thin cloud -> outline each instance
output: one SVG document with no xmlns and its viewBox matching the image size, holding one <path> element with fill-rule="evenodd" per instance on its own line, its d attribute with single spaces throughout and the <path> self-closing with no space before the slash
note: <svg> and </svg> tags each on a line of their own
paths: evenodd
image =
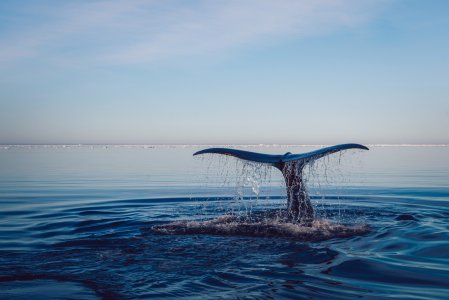
<svg viewBox="0 0 449 300">
<path fill-rule="evenodd" d="M 243 1 L 227 0 L 187 2 L 183 1 L 101 1 L 73 2 L 55 7 L 27 7 L 26 16 L 32 21 L 16 20 L 7 32 L 0 35 L 0 42 L 8 47 L 0 47 L 0 61 L 18 61 L 28 58 L 48 59 L 55 58 L 76 62 L 110 64 L 128 64 L 143 63 L 183 56 L 191 56 L 207 54 L 284 38 L 297 38 L 321 34 L 341 28 L 356 26 L 370 19 L 384 2 L 371 0 L 362 1 L 356 0 L 249 0 Z"/>
</svg>

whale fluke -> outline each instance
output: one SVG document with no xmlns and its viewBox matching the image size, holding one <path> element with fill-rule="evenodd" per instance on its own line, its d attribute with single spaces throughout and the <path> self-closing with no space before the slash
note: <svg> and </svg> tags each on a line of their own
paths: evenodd
<svg viewBox="0 0 449 300">
<path fill-rule="evenodd" d="M 288 162 L 298 160 L 315 160 L 324 156 L 337 152 L 349 149 L 357 149 L 370 150 L 366 146 L 358 144 L 351 143 L 347 144 L 342 144 L 324 148 L 309 152 L 305 153 L 297 154 L 293 154 L 289 152 L 282 155 L 273 155 L 228 148 L 210 148 L 201 150 L 194 153 L 193 155 L 207 154 L 207 153 L 227 155 L 236 157 L 245 160 L 262 163 L 267 163 L 275 165 L 275 164 Z"/>
<path fill-rule="evenodd" d="M 302 172 L 305 165 L 324 156 L 341 151 L 351 149 L 358 149 L 369 150 L 366 146 L 358 144 L 350 143 L 332 146 L 305 153 L 295 154 L 288 152 L 282 155 L 276 155 L 259 153 L 241 150 L 225 148 L 209 148 L 194 153 L 193 155 L 208 154 L 219 154 L 232 156 L 241 159 L 254 162 L 270 164 L 278 169 L 282 172 L 286 183 L 288 200 L 287 207 L 288 214 L 291 220 L 309 225 L 314 220 L 314 211 L 304 184 L 302 177 Z"/>
</svg>

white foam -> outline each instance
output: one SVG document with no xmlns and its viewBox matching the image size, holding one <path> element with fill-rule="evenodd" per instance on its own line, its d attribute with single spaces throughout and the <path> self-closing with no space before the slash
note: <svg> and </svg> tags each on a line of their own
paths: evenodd
<svg viewBox="0 0 449 300">
<path fill-rule="evenodd" d="M 162 225 L 152 227 L 153 232 L 160 234 L 205 234 L 233 236 L 278 237 L 282 237 L 293 238 L 306 241 L 314 241 L 348 237 L 368 233 L 370 228 L 366 225 L 345 225 L 332 222 L 328 220 L 322 219 L 315 220 L 308 226 L 285 221 L 281 218 L 276 217 L 259 220 L 253 220 L 231 215 L 224 215 L 214 219 L 203 221 L 178 221 Z"/>
</svg>

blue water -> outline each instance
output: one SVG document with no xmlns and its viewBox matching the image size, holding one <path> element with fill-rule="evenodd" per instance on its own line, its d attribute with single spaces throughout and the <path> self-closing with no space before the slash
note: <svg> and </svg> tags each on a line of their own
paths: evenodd
<svg viewBox="0 0 449 300">
<path fill-rule="evenodd" d="M 162 298 L 215 299 L 296 299 L 304 298 L 335 299 L 369 298 L 448 299 L 449 292 L 449 147 L 371 147 L 370 151 L 349 152 L 322 161 L 308 171 L 308 183 L 318 218 L 326 225 L 316 227 L 318 239 L 298 234 L 298 228 L 286 228 L 272 221 L 253 221 L 253 216 L 264 212 L 282 210 L 285 204 L 285 196 L 281 177 L 276 170 L 259 170 L 256 166 L 244 165 L 236 159 L 214 157 L 194 158 L 190 155 L 203 147 L 85 146 L 6 146 L 0 148 L 0 299 L 7 299 L 111 299 Z M 250 147 L 246 150 L 275 153 L 311 151 L 317 147 L 279 147 Z M 329 229 L 329 225 L 338 231 L 348 228 L 365 228 L 342 236 Z M 245 224 L 220 221 L 230 215 L 242 217 Z M 174 226 L 175 230 L 167 234 L 153 230 L 159 226 Z M 201 232 L 188 232 L 186 224 L 196 224 L 205 230 Z M 222 231 L 212 231 L 209 222 L 217 222 Z"/>
</svg>

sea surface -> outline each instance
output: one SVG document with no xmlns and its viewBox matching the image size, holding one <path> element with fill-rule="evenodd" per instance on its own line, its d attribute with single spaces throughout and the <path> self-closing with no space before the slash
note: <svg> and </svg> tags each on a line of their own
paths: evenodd
<svg viewBox="0 0 449 300">
<path fill-rule="evenodd" d="M 0 299 L 142 299 L 146 298 L 199 299 L 449 299 L 449 146 L 371 146 L 369 151 L 347 151 L 321 159 L 304 171 L 316 215 L 317 223 L 307 228 L 279 222 L 276 216 L 286 205 L 284 184 L 279 171 L 257 164 L 248 164 L 234 158 L 216 155 L 192 156 L 194 152 L 209 146 L 165 146 L 61 145 L 57 146 L 0 146 Z M 240 149 L 270 153 L 303 152 L 314 150 L 322 146 L 234 146 Z"/>
</svg>

